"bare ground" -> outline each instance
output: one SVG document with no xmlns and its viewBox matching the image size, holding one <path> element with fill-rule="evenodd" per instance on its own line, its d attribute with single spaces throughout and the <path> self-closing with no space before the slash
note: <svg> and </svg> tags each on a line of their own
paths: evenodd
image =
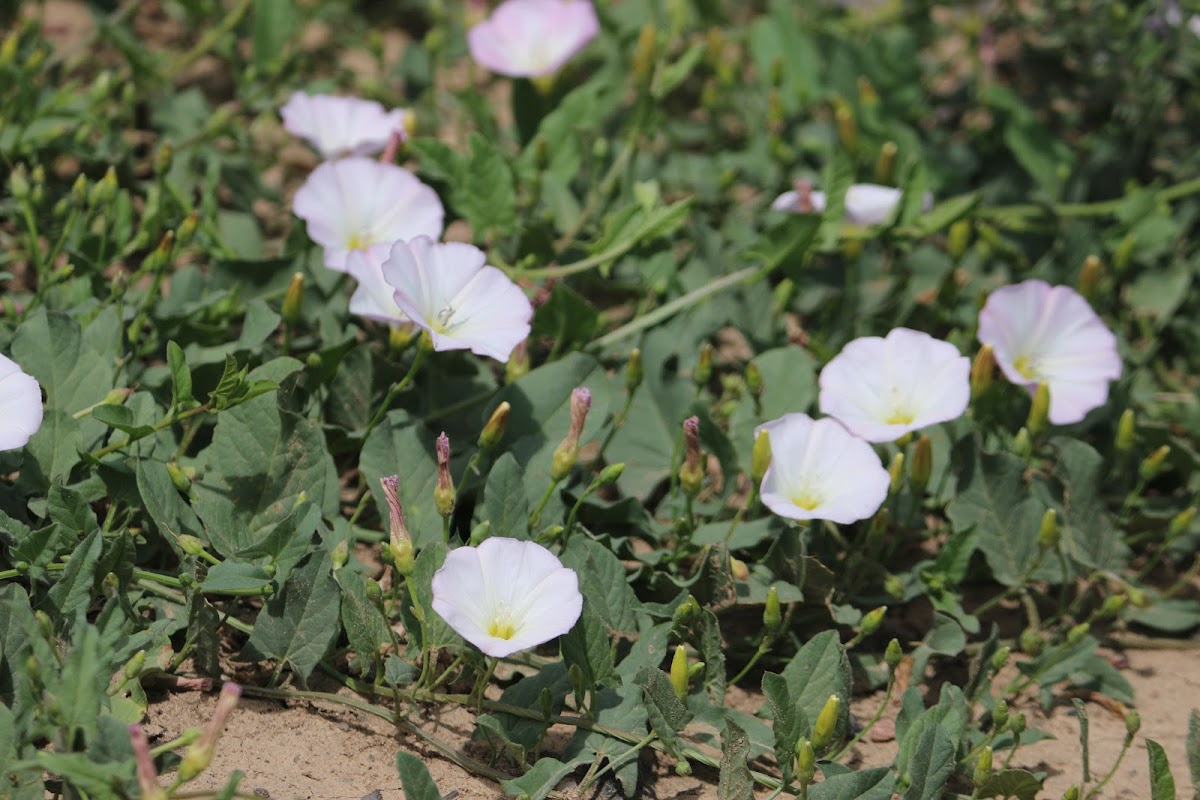
<svg viewBox="0 0 1200 800">
<path fill-rule="evenodd" d="M 424 758 L 442 794 L 457 791 L 460 799 L 503 797 L 495 783 L 464 771 L 410 737 L 398 736 L 387 722 L 349 708 L 328 703 L 293 703 L 245 698 L 220 742 L 210 771 L 196 780 L 196 788 L 220 786 L 235 768 L 246 773 L 240 789 L 280 800 L 298 798 L 398 800 L 403 796 L 395 765 L 396 750 L 406 749 Z M 1200 705 L 1200 668 L 1194 651 L 1128 651 L 1126 676 L 1134 686 L 1143 725 L 1132 749 L 1100 798 L 1145 798 L 1150 793 L 1144 738 L 1152 738 L 1165 748 L 1174 771 L 1180 796 L 1189 796 L 1185 741 L 1189 712 Z M 1012 766 L 1048 773 L 1044 797 L 1059 797 L 1081 774 L 1077 721 L 1070 703 L 1059 703 L 1046 717 L 1035 703 L 1023 706 L 1031 724 L 1058 737 L 1019 749 Z M 202 725 L 212 712 L 216 695 L 184 692 L 161 696 L 150 708 L 146 729 L 160 741 L 167 741 L 189 726 Z M 1125 735 L 1124 720 L 1117 710 L 1089 701 L 1092 771 L 1103 775 L 1115 761 Z M 696 798 L 716 796 L 715 773 L 698 767 L 695 775 L 684 779 L 660 768 L 643 794 L 656 800 L 679 797 Z M 422 723 L 425 728 L 444 741 L 460 747 L 472 728 L 471 712 L 456 708 Z M 895 753 L 895 741 L 863 743 L 856 755 L 858 765 L 889 764 Z M 883 696 L 856 699 L 854 712 L 864 718 L 873 714 Z M 760 701 L 757 696 L 738 692 L 730 698 L 752 712 Z M 884 730 L 896 712 L 894 708 L 884 715 Z"/>
</svg>

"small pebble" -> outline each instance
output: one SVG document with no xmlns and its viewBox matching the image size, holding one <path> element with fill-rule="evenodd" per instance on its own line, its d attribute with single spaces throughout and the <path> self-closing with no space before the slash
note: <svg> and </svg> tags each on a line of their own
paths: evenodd
<svg viewBox="0 0 1200 800">
<path fill-rule="evenodd" d="M 880 719 L 870 731 L 867 738 L 874 742 L 878 743 L 891 741 L 895 739 L 895 724 L 893 720 L 887 719 Z"/>
</svg>

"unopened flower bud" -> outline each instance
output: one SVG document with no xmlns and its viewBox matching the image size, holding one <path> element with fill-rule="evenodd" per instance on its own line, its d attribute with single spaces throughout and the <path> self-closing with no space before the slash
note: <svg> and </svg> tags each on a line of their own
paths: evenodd
<svg viewBox="0 0 1200 800">
<path fill-rule="evenodd" d="M 994 672 L 1000 672 L 1007 664 L 1011 654 L 1011 649 L 1006 646 L 1000 646 L 992 656 L 989 663 L 990 668 Z"/>
<path fill-rule="evenodd" d="M 887 606 L 880 606 L 866 613 L 863 617 L 860 623 L 859 628 L 860 633 L 865 637 L 874 634 L 880 626 L 887 612 Z"/>
<path fill-rule="evenodd" d="M 891 461 L 888 469 L 890 481 L 889 486 L 889 496 L 895 496 L 899 491 L 903 484 L 904 474 L 904 454 L 901 452 L 897 452 Z"/>
<path fill-rule="evenodd" d="M 144 650 L 139 650 L 125 665 L 123 669 L 123 674 L 126 679 L 135 679 L 140 675 L 145 664 L 146 654 Z"/>
<path fill-rule="evenodd" d="M 705 343 L 701 348 L 697 363 L 692 374 L 693 382 L 697 387 L 702 388 L 706 386 L 711 378 L 713 369 L 713 348 L 711 344 Z"/>
<path fill-rule="evenodd" d="M 1103 265 L 1099 257 L 1093 254 L 1086 258 L 1081 268 L 1078 280 L 1077 287 L 1080 294 L 1091 303 L 1094 303 L 1100 292 L 1100 287 L 1104 277 Z"/>
<path fill-rule="evenodd" d="M 744 581 L 748 580 L 750 575 L 748 567 L 744 561 L 730 555 L 729 561 L 730 571 L 735 580 Z"/>
<path fill-rule="evenodd" d="M 1139 474 L 1144 481 L 1148 481 L 1152 480 L 1162 471 L 1165 461 L 1171 450 L 1168 445 L 1162 445 L 1143 460 L 1139 467 Z"/>
<path fill-rule="evenodd" d="M 536 543 L 547 546 L 559 538 L 565 530 L 564 526 L 560 524 L 549 524 L 535 535 L 534 539 Z"/>
<path fill-rule="evenodd" d="M 187 750 L 178 768 L 178 777 L 186 782 L 196 777 L 209 766 L 217 742 L 232 712 L 236 707 L 241 695 L 241 688 L 235 683 L 227 683 L 223 686 L 212 718 L 197 741 Z"/>
<path fill-rule="evenodd" d="M 686 495 L 693 498 L 698 495 L 702 487 L 704 476 L 704 471 L 701 461 L 699 434 L 699 418 L 694 416 L 684 421 L 683 426 L 685 445 L 685 456 L 679 472 L 680 485 Z"/>
<path fill-rule="evenodd" d="M 996 364 L 993 348 L 990 344 L 985 344 L 979 351 L 972 363 L 970 374 L 970 385 L 972 398 L 977 398 L 984 394 L 992 385 Z"/>
<path fill-rule="evenodd" d="M 1008 723 L 1008 728 L 1013 734 L 1018 736 L 1027 729 L 1027 718 L 1023 712 L 1014 712 L 1009 716 Z"/>
<path fill-rule="evenodd" d="M 697 661 L 690 664 L 688 668 L 688 676 L 689 682 L 697 680 L 703 676 L 705 668 L 705 663 L 702 661 Z"/>
<path fill-rule="evenodd" d="M 747 389 L 753 398 L 760 399 L 765 388 L 761 371 L 756 362 L 751 361 L 746 364 L 744 376 Z"/>
<path fill-rule="evenodd" d="M 763 623 L 764 629 L 767 635 L 772 635 L 779 627 L 782 620 L 781 605 L 777 589 L 772 585 L 768 589 L 763 615 Z"/>
<path fill-rule="evenodd" d="M 176 243 L 178 247 L 186 246 L 193 238 L 199 224 L 199 217 L 198 213 L 193 211 L 186 217 L 177 230 L 176 235 Z"/>
<path fill-rule="evenodd" d="M 408 576 L 412 572 L 414 557 L 412 541 L 406 525 L 401 504 L 398 497 L 398 476 L 386 476 L 380 481 L 389 510 L 389 554 L 396 569 L 402 575 Z"/>
<path fill-rule="evenodd" d="M 965 255 L 970 244 L 972 229 L 972 222 L 967 219 L 960 219 L 951 225 L 948 233 L 947 248 L 949 254 L 957 263 Z"/>
<path fill-rule="evenodd" d="M 478 441 L 479 448 L 486 453 L 494 449 L 503 437 L 507 428 L 511 407 L 508 402 L 504 401 L 495 408 L 480 435 Z"/>
<path fill-rule="evenodd" d="M 880 508 L 872 517 L 868 526 L 868 539 L 872 541 L 878 541 L 887 533 L 890 523 L 890 514 L 886 506 Z"/>
<path fill-rule="evenodd" d="M 472 528 L 469 537 L 468 544 L 471 546 L 477 546 L 489 537 L 491 524 L 490 520 L 483 520 Z"/>
<path fill-rule="evenodd" d="M 1169 541 L 1174 539 L 1189 530 L 1197 514 L 1197 506 L 1189 506 L 1174 516 L 1168 526 L 1165 538 Z"/>
<path fill-rule="evenodd" d="M 194 536 L 185 534 L 177 537 L 177 542 L 181 550 L 186 554 L 193 557 L 200 556 L 204 551 L 204 546 L 202 541 L 198 538 Z"/>
<path fill-rule="evenodd" d="M 1048 382 L 1040 382 L 1035 390 L 1025 428 L 1032 437 L 1038 436 L 1047 428 L 1050 403 L 1050 388 Z"/>
<path fill-rule="evenodd" d="M 579 387 L 573 391 L 571 399 L 571 421 L 568 433 L 553 453 L 550 474 L 552 480 L 557 482 L 566 477 L 577 460 L 579 447 L 579 440 L 583 430 L 591 401 L 590 391 L 585 387 Z"/>
<path fill-rule="evenodd" d="M 670 679 L 674 690 L 680 702 L 686 702 L 689 691 L 688 662 L 684 645 L 678 645 L 674 653 L 670 670 Z"/>
<path fill-rule="evenodd" d="M 170 141 L 164 141 L 160 146 L 155 156 L 154 165 L 155 176 L 162 177 L 170 170 L 173 160 L 173 149 Z"/>
<path fill-rule="evenodd" d="M 858 128 L 852 112 L 848 105 L 840 99 L 835 99 L 834 115 L 839 143 L 847 153 L 852 154 L 857 153 L 858 143 Z"/>
<path fill-rule="evenodd" d="M 922 435 L 917 440 L 909 470 L 909 484 L 915 499 L 919 503 L 930 480 L 932 469 L 932 443 L 929 435 Z"/>
<path fill-rule="evenodd" d="M 1082 642 L 1088 634 L 1090 630 L 1090 625 L 1085 622 L 1076 625 L 1069 630 L 1066 637 L 1066 642 L 1068 646 L 1075 646 Z"/>
<path fill-rule="evenodd" d="M 798 782 L 804 785 L 812 784 L 815 774 L 816 753 L 811 741 L 805 738 L 798 741 L 796 750 L 797 762 L 796 777 Z"/>
<path fill-rule="evenodd" d="M 1047 508 L 1041 520 L 1037 536 L 1038 547 L 1045 551 L 1055 550 L 1061 537 L 1061 530 L 1057 518 L 1057 513 L 1053 508 Z"/>
<path fill-rule="evenodd" d="M 885 649 L 884 660 L 890 670 L 894 671 L 901 662 L 903 655 L 902 647 L 897 639 L 892 638 Z"/>
<path fill-rule="evenodd" d="M 1004 700 L 999 700 L 996 704 L 992 712 L 993 729 L 997 731 L 1003 730 L 1007 725 L 1009 717 L 1009 710 L 1007 704 Z"/>
<path fill-rule="evenodd" d="M 643 87 L 648 86 L 652 77 L 656 60 L 657 40 L 656 29 L 652 23 L 647 23 L 640 31 L 632 60 L 632 70 L 637 85 Z"/>
<path fill-rule="evenodd" d="M 591 487 L 593 491 L 615 483 L 620 477 L 626 465 L 622 462 L 605 466 L 593 481 Z"/>
<path fill-rule="evenodd" d="M 511 383 L 518 380 L 530 371 L 530 360 L 527 341 L 522 341 L 512 351 L 505 367 L 505 374 L 506 382 Z"/>
<path fill-rule="evenodd" d="M 700 613 L 700 607 L 694 596 L 689 594 L 685 600 L 674 610 L 672 617 L 672 622 L 676 625 L 684 625 L 688 623 Z"/>
<path fill-rule="evenodd" d="M 755 486 L 760 486 L 771 461 L 771 446 L 767 430 L 763 428 L 757 432 L 752 451 L 751 468 L 751 479 Z"/>
<path fill-rule="evenodd" d="M 1143 590 L 1137 587 L 1129 586 L 1126 590 L 1130 604 L 1136 608 L 1146 608 L 1149 604 L 1149 599 Z"/>
<path fill-rule="evenodd" d="M 884 590 L 890 596 L 898 600 L 902 600 L 905 596 L 907 592 L 903 581 L 897 576 L 889 573 L 884 580 Z"/>
<path fill-rule="evenodd" d="M 1137 238 L 1135 233 L 1130 232 L 1120 241 L 1114 254 L 1113 264 L 1118 272 L 1124 271 L 1131 263 L 1137 244 Z"/>
<path fill-rule="evenodd" d="M 983 786 L 991 776 L 993 764 L 993 749 L 989 746 L 985 746 L 981 752 L 973 773 L 973 780 L 974 784 L 977 788 Z"/>
<path fill-rule="evenodd" d="M 1013 453 L 1019 457 L 1027 459 L 1031 456 L 1033 449 L 1033 444 L 1028 428 L 1022 427 L 1015 437 L 1011 448 Z"/>
<path fill-rule="evenodd" d="M 295 326 L 301 316 L 303 305 L 304 275 L 302 272 L 294 272 L 284 297 L 281 312 L 282 320 L 289 326 Z"/>
<path fill-rule="evenodd" d="M 349 555 L 349 544 L 347 540 L 343 539 L 336 544 L 331 553 L 332 569 L 334 572 L 345 566 L 348 561 Z"/>
<path fill-rule="evenodd" d="M 30 194 L 30 185 L 28 177 L 28 170 L 24 164 L 18 164 L 10 174 L 10 192 L 14 199 L 22 201 L 28 198 Z"/>
<path fill-rule="evenodd" d="M 886 141 L 881 147 L 875 166 L 875 173 L 876 181 L 880 184 L 889 185 L 893 182 L 898 148 L 894 141 Z"/>
<path fill-rule="evenodd" d="M 151 753 L 148 738 L 144 730 L 140 724 L 129 725 L 129 731 L 132 748 L 135 756 L 136 774 L 141 800 L 166 800 L 167 795 L 158 783 L 158 775 Z"/>
<path fill-rule="evenodd" d="M 841 699 L 836 695 L 832 693 L 819 714 L 813 726 L 812 744 L 815 751 L 820 752 L 827 748 L 833 740 L 839 716 Z"/>
<path fill-rule="evenodd" d="M 1031 627 L 1026 629 L 1019 635 L 1018 644 L 1021 652 L 1028 656 L 1035 657 L 1039 655 L 1043 652 L 1045 645 L 1045 640 L 1042 634 L 1035 628 Z"/>
<path fill-rule="evenodd" d="M 630 353 L 626 366 L 625 373 L 625 385 L 628 392 L 633 393 L 641 384 L 644 376 L 640 349 L 634 348 Z"/>
<path fill-rule="evenodd" d="M 1115 594 L 1107 597 L 1097 613 L 1098 618 L 1108 618 L 1115 617 L 1125 608 L 1128 603 L 1128 596 L 1125 594 Z"/>
<path fill-rule="evenodd" d="M 437 438 L 435 446 L 438 469 L 437 483 L 434 491 L 435 505 L 440 515 L 444 517 L 448 517 L 453 514 L 456 497 L 454 484 L 450 472 L 450 446 L 448 437 L 443 431 Z"/>
<path fill-rule="evenodd" d="M 1141 719 L 1139 713 L 1134 710 L 1130 710 L 1125 717 L 1125 726 L 1128 737 L 1132 737 L 1136 735 L 1140 729 L 1141 725 Z"/>
<path fill-rule="evenodd" d="M 1072 784 L 1064 793 L 1062 796 L 1062 800 L 1080 800 L 1081 795 L 1079 785 Z"/>
</svg>

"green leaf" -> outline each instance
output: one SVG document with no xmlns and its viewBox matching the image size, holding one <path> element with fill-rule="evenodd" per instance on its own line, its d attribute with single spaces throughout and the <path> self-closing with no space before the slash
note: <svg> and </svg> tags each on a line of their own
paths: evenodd
<svg viewBox="0 0 1200 800">
<path fill-rule="evenodd" d="M 412 580 L 415 600 L 424 611 L 424 622 L 419 622 L 408 607 L 404 609 L 406 626 L 410 632 L 421 631 L 424 646 L 436 649 L 445 648 L 457 653 L 462 652 L 466 647 L 465 641 L 432 609 L 432 580 L 435 573 L 442 565 L 450 549 L 441 542 L 432 542 L 424 546 L 415 560 Z"/>
<path fill-rule="evenodd" d="M 85 340 L 78 323 L 61 312 L 47 312 L 44 307 L 38 307 L 18 327 L 12 342 L 13 359 L 37 380 L 46 394 L 46 407 L 71 414 L 100 402 L 112 387 L 114 367 L 114 351 L 98 352 L 92 348 L 104 345 L 101 339 Z"/>
<path fill-rule="evenodd" d="M 39 606 L 40 609 L 52 614 L 52 618 L 60 620 L 73 618 L 90 604 L 97 563 L 102 549 L 103 539 L 100 529 L 96 528 L 75 547 L 67 564 Z"/>
<path fill-rule="evenodd" d="M 607 625 L 599 618 L 585 595 L 581 616 L 572 629 L 559 640 L 562 656 L 568 669 L 574 665 L 582 672 L 584 685 L 592 696 L 601 685 L 616 685 L 620 681 L 614 668 L 612 639 Z"/>
<path fill-rule="evenodd" d="M 27 458 L 21 472 L 20 484 L 34 486 L 43 491 L 54 479 L 68 479 L 71 470 L 80 460 L 79 452 L 84 449 L 80 422 L 69 413 L 58 409 L 48 408 L 44 412 L 42 423 L 39 429 L 31 438 L 26 446 Z"/>
<path fill-rule="evenodd" d="M 77 626 L 71 647 L 63 661 L 61 674 L 47 681 L 47 692 L 59 701 L 58 725 L 65 733 L 65 740 L 71 748 L 80 747 L 84 742 L 92 742 L 96 736 L 102 702 L 108 700 L 104 690 L 109 678 L 108 671 L 103 668 L 99 628 L 94 625 Z"/>
<path fill-rule="evenodd" d="M 1043 782 L 1032 773 L 1026 770 L 1018 769 L 1004 769 L 992 774 L 979 790 L 979 797 L 992 797 L 1015 798 L 1019 800 L 1036 800 L 1038 794 L 1041 790 Z"/>
<path fill-rule="evenodd" d="M 1176 800 L 1176 788 L 1174 779 L 1170 769 L 1166 752 L 1162 746 L 1154 740 L 1147 738 L 1146 743 L 1149 765 L 1151 788 L 1151 800 Z"/>
<path fill-rule="evenodd" d="M 73 534 L 76 538 L 85 536 L 99 527 L 94 513 L 81 494 L 75 490 L 64 487 L 61 482 L 57 481 L 51 485 L 47 502 L 47 512 L 51 520 L 57 523 L 65 530 Z"/>
<path fill-rule="evenodd" d="M 1031 496 L 1024 479 L 1025 461 L 1011 453 L 981 454 L 969 445 L 956 447 L 954 461 L 959 473 L 959 494 L 950 504 L 946 512 L 957 534 L 975 528 L 979 543 L 995 580 L 1006 586 L 1020 586 L 1038 558 L 1037 535 L 1045 508 L 1044 503 Z"/>
<path fill-rule="evenodd" d="M 290 665 L 302 681 L 306 681 L 321 659 L 336 640 L 339 633 L 340 592 L 331 575 L 331 560 L 328 554 L 314 553 L 306 562 L 292 572 L 282 590 L 271 597 L 257 619 L 253 630 L 242 652 L 242 658 L 253 660 L 272 658 Z"/>
<path fill-rule="evenodd" d="M 262 73 L 270 73 L 272 67 L 281 57 L 298 16 L 292 0 L 254 0 L 252 38 L 254 66 Z"/>
<path fill-rule="evenodd" d="M 1194 709 L 1189 713 L 1188 729 L 1186 737 L 1186 750 L 1191 778 L 1194 787 L 1200 787 L 1200 711 Z"/>
<path fill-rule="evenodd" d="M 174 341 L 168 341 L 166 349 L 167 358 L 172 380 L 172 405 L 177 407 L 189 405 L 193 402 L 192 377 L 182 348 Z"/>
<path fill-rule="evenodd" d="M 800 649 L 781 673 L 787 684 L 789 694 L 799 711 L 810 726 L 814 723 L 831 695 L 837 695 L 841 700 L 835 735 L 835 741 L 844 737 L 848 725 L 852 680 L 850 663 L 836 631 L 824 631 L 811 639 Z M 807 728 L 804 733 L 811 738 L 811 728 Z"/>
<path fill-rule="evenodd" d="M 651 88 L 651 94 L 655 99 L 660 100 L 669 94 L 690 75 L 704 54 L 706 48 L 703 43 L 698 42 L 691 45 L 675 62 L 659 68 L 655 75 Z"/>
<path fill-rule="evenodd" d="M 599 320 L 599 312 L 580 295 L 562 282 L 554 285 L 548 300 L 538 307 L 533 319 L 531 336 L 553 339 L 555 350 L 567 351 L 587 343 L 596 331 Z"/>
<path fill-rule="evenodd" d="M 676 694 L 668 676 L 659 669 L 652 667 L 642 669 L 635 682 L 642 688 L 648 720 L 667 752 L 680 759 L 680 741 L 678 733 L 682 731 L 692 717 L 691 712 L 685 707 Z"/>
<path fill-rule="evenodd" d="M 442 795 L 432 778 L 424 761 L 420 758 L 404 750 L 397 752 L 396 763 L 406 800 L 442 800 Z"/>
<path fill-rule="evenodd" d="M 917 219 L 914 224 L 921 236 L 927 236 L 947 228 L 955 222 L 969 214 L 979 203 L 979 195 L 974 193 L 948 199 L 940 203 Z"/>
<path fill-rule="evenodd" d="M 167 543 L 182 557 L 182 553 L 175 542 L 180 535 L 200 536 L 201 532 L 200 522 L 191 506 L 186 503 L 172 482 L 165 463 L 142 458 L 136 461 L 135 470 L 137 489 L 144 508 Z"/>
<path fill-rule="evenodd" d="M 549 756 L 541 758 L 523 775 L 518 778 L 501 781 L 501 788 L 511 796 L 527 797 L 531 800 L 542 800 L 567 776 L 580 766 L 592 759 L 590 753 L 586 758 L 582 757 L 572 761 L 564 762 Z"/>
<path fill-rule="evenodd" d="M 506 452 L 498 459 L 489 472 L 483 494 L 482 519 L 490 521 L 491 536 L 525 539 L 529 538 L 528 526 L 529 508 L 523 481 L 523 471 L 513 455 Z"/>
<path fill-rule="evenodd" d="M 886 800 L 890 800 L 893 794 L 894 777 L 886 766 L 839 774 L 825 774 L 825 780 L 809 788 L 809 800 Z"/>
<path fill-rule="evenodd" d="M 135 424 L 133 411 L 129 408 L 124 406 L 105 403 L 92 409 L 91 416 L 109 427 L 116 429 L 136 437 L 141 437 L 153 433 L 153 429 L 150 425 Z"/>
<path fill-rule="evenodd" d="M 598 617 L 608 628 L 610 633 L 633 633 L 637 631 L 636 610 L 640 605 L 636 595 L 627 582 L 624 566 L 608 548 L 586 537 L 573 538 L 562 556 L 563 565 L 573 568 L 579 576 L 581 593 L 586 597 Z"/>
<path fill-rule="evenodd" d="M 748 757 L 750 750 L 749 738 L 743 729 L 730 720 L 726 724 L 722 739 L 722 755 L 720 765 L 717 796 L 721 800 L 754 800 L 754 783 L 748 764 Z"/>
<path fill-rule="evenodd" d="M 360 676 L 365 676 L 379 656 L 381 646 L 389 637 L 385 620 L 380 610 L 370 598 L 367 583 L 369 579 L 351 569 L 344 568 L 334 572 L 334 577 L 342 591 L 341 618 L 351 647 L 358 655 Z"/>
<path fill-rule="evenodd" d="M 954 769 L 955 745 L 943 728 L 937 725 L 930 725 L 922 734 L 917 744 L 909 766 L 910 785 L 904 795 L 904 800 L 940 800 L 946 784 Z"/>
<path fill-rule="evenodd" d="M 493 229 L 502 234 L 511 233 L 516 223 L 516 200 L 514 182 L 508 156 L 488 138 L 477 132 L 471 132 L 468 141 L 469 152 L 465 172 L 465 179 L 453 193 L 454 203 L 469 221 L 476 236 L 483 236 Z"/>
<path fill-rule="evenodd" d="M 762 691 L 766 705 L 773 721 L 774 747 L 776 761 L 783 773 L 785 781 L 789 780 L 793 772 L 797 743 L 802 733 L 810 729 L 809 724 L 792 700 L 786 681 L 781 675 L 767 672 L 762 676 Z"/>
<path fill-rule="evenodd" d="M 1104 458 L 1094 449 L 1084 442 L 1064 437 L 1055 437 L 1050 444 L 1060 457 L 1053 473 L 1063 484 L 1063 511 L 1061 523 L 1061 545 L 1073 562 L 1094 570 L 1117 570 L 1125 567 L 1130 551 L 1123 541 L 1122 534 L 1113 521 L 1100 490 L 1106 468 Z"/>
<path fill-rule="evenodd" d="M 210 568 L 204 580 L 200 585 L 201 591 L 207 594 L 244 594 L 259 590 L 272 582 L 272 577 L 258 565 L 226 560 Z"/>
</svg>

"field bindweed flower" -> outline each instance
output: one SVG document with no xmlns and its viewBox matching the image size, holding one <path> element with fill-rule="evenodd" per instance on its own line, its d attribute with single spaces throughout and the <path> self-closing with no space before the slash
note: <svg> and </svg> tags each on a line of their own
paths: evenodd
<svg viewBox="0 0 1200 800">
<path fill-rule="evenodd" d="M 406 125 L 411 112 L 404 109 L 385 110 L 380 103 L 360 98 L 319 94 L 312 95 L 297 90 L 280 110 L 285 130 L 295 136 L 305 139 L 327 160 L 350 156 L 367 156 L 376 154 L 384 150 L 395 132 L 403 138 L 407 136 Z"/>
<path fill-rule="evenodd" d="M 1116 338 L 1083 297 L 1070 287 L 1054 286 L 1040 280 L 1033 279 L 995 290 L 989 296 L 979 316 L 978 337 L 981 343 L 991 346 L 997 363 L 1008 380 L 1027 389 L 1032 394 L 1040 383 L 1048 384 L 1050 397 L 1049 420 L 1058 426 L 1078 422 L 1090 411 L 1106 403 L 1109 382 L 1120 377 L 1122 366 L 1117 350 Z"/>
<path fill-rule="evenodd" d="M 394 242 L 420 236 L 441 237 L 445 209 L 435 191 L 403 168 L 362 157 L 350 157 L 321 164 L 313 171 L 297 192 L 293 201 L 293 212 L 306 222 L 309 237 L 324 248 L 325 266 L 339 272 L 348 272 L 347 260 L 350 253 L 380 246 L 382 255 Z"/>
<path fill-rule="evenodd" d="M 844 200 L 846 219 L 853 224 L 872 225 L 883 223 L 890 219 L 902 196 L 902 189 L 874 184 L 854 184 L 847 189 Z M 806 181 L 798 181 L 794 190 L 782 194 L 772 202 L 771 209 L 796 213 L 821 213 L 826 208 L 827 200 L 825 193 L 811 188 L 811 184 Z M 923 204 L 926 210 L 932 206 L 933 196 L 927 192 Z"/>
<path fill-rule="evenodd" d="M 821 370 L 819 404 L 821 412 L 834 417 L 854 434 L 870 442 L 892 441 L 908 433 L 937 423 L 956 419 L 964 413 L 970 398 L 970 360 L 952 345 L 921 332 L 905 328 L 895 328 L 885 337 L 861 337 L 850 342 Z"/>
<path fill-rule="evenodd" d="M 475 246 L 457 242 L 437 243 L 427 236 L 418 236 L 410 241 L 396 241 L 382 267 L 384 277 L 395 289 L 394 300 L 401 310 L 430 335 L 436 351 L 467 349 L 502 362 L 506 361 L 515 347 L 529 335 L 533 310 L 530 302 L 522 290 L 498 269 L 485 264 L 486 255 Z"/>
<path fill-rule="evenodd" d="M 600 27 L 591 0 L 506 0 L 495 9 L 489 18 L 473 26 L 466 35 L 471 56 L 478 63 L 493 72 L 515 78 L 534 78 L 549 75 L 557 71 L 597 35 Z"/>
<path fill-rule="evenodd" d="M 578 577 L 574 570 L 567 568 L 546 548 L 534 542 L 496 537 L 484 540 L 476 547 L 460 547 L 450 552 L 432 580 L 432 608 L 460 635 L 488 656 L 501 657 L 542 644 L 571 630 L 580 616 L 583 599 L 578 587 Z"/>
<path fill-rule="evenodd" d="M 382 246 L 374 246 L 368 249 L 351 251 L 346 258 L 346 271 L 358 282 L 349 302 L 349 311 L 359 316 L 395 326 L 413 326 L 412 322 L 396 303 L 394 298 L 395 290 L 383 277 L 383 264 L 391 248 Z"/>
<path fill-rule="evenodd" d="M 22 448 L 40 428 L 43 417 L 43 410 L 40 386 L 36 379 L 26 373 L 12 360 L 0 355 L 0 431 L 0 451 Z"/>
<path fill-rule="evenodd" d="M 771 460 L 761 483 L 761 501 L 776 514 L 797 520 L 818 519 L 845 524 L 871 517 L 887 497 L 890 478 L 871 445 L 847 431 L 839 422 L 830 418 L 815 420 L 803 413 L 792 413 L 759 426 L 755 432 L 766 431 L 770 444 Z"/>
</svg>

